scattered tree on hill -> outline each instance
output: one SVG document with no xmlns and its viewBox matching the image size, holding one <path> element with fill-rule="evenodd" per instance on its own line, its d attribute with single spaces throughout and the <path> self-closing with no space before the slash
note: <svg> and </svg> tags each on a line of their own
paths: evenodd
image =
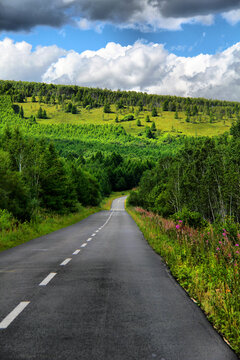
<svg viewBox="0 0 240 360">
<path fill-rule="evenodd" d="M 103 111 L 105 113 L 111 113 L 111 107 L 109 103 L 105 103 Z"/>
<path fill-rule="evenodd" d="M 20 108 L 19 114 L 21 118 L 24 118 L 24 111 L 22 105 Z"/>
<path fill-rule="evenodd" d="M 154 117 L 158 116 L 157 110 L 155 106 L 152 110 L 152 117 Z"/>
<path fill-rule="evenodd" d="M 149 115 L 146 115 L 145 120 L 146 122 L 150 122 L 150 118 Z"/>
<path fill-rule="evenodd" d="M 151 129 L 151 131 L 155 132 L 157 129 L 156 130 L 156 126 L 155 122 L 152 122 Z"/>
</svg>

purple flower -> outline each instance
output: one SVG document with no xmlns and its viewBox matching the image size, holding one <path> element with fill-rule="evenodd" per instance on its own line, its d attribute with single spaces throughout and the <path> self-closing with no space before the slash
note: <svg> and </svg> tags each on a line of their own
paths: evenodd
<svg viewBox="0 0 240 360">
<path fill-rule="evenodd" d="M 219 240 L 219 244 L 222 244 L 221 240 L 220 242 Z"/>
<path fill-rule="evenodd" d="M 184 221 L 180 220 L 177 222 L 181 223 Z"/>
<path fill-rule="evenodd" d="M 176 229 L 180 229 L 180 225 L 176 225 Z"/>
<path fill-rule="evenodd" d="M 215 249 L 218 251 L 221 249 L 218 247 Z"/>
<path fill-rule="evenodd" d="M 224 237 L 228 235 L 224 232 L 222 235 L 223 235 Z"/>
<path fill-rule="evenodd" d="M 238 247 L 239 245 L 240 244 L 236 244 L 234 245 Z"/>
</svg>

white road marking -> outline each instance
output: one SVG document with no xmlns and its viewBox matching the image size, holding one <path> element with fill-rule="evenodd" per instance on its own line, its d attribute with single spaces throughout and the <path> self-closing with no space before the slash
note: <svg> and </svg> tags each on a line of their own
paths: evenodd
<svg viewBox="0 0 240 360">
<path fill-rule="evenodd" d="M 26 307 L 30 302 L 28 301 L 23 301 L 25 302 L 20 302 L 18 306 L 10 313 L 5 318 L 0 324 L 0 329 L 6 329 L 15 319 Z"/>
<path fill-rule="evenodd" d="M 83 246 L 83 248 L 87 246 L 87 243 L 83 243 L 81 246 L 82 248 Z"/>
<path fill-rule="evenodd" d="M 90 238 L 86 241 L 89 242 L 93 239 L 91 238 Z"/>
<path fill-rule="evenodd" d="M 46 286 L 53 278 L 57 273 L 51 273 L 38 285 L 41 286 Z"/>
<path fill-rule="evenodd" d="M 94 237 L 96 234 L 94 233 L 90 236 Z"/>
<path fill-rule="evenodd" d="M 60 266 L 64 266 L 68 264 L 72 259 L 73 258 L 68 258 L 64 260 L 60 265 Z"/>
<path fill-rule="evenodd" d="M 79 249 L 78 249 L 72 253 L 74 254 L 72 255 L 78 255 L 81 250 Z"/>
<path fill-rule="evenodd" d="M 98 230 L 94 231 L 97 233 L 100 231 Z"/>
</svg>

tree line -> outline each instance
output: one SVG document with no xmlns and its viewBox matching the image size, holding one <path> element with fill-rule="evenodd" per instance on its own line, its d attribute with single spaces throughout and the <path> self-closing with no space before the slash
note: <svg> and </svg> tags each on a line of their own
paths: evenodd
<svg viewBox="0 0 240 360">
<path fill-rule="evenodd" d="M 76 105 L 92 108 L 103 106 L 108 113 L 110 104 L 115 104 L 118 109 L 133 106 L 138 106 L 141 112 L 144 106 L 149 110 L 160 108 L 163 111 L 172 111 L 178 113 L 178 111 L 185 111 L 188 116 L 195 116 L 201 112 L 209 116 L 216 114 L 220 117 L 226 115 L 230 118 L 233 114 L 238 115 L 240 107 L 238 102 L 234 102 L 219 100 L 212 100 L 201 98 L 180 97 L 165 95 L 157 95 L 131 91 L 113 91 L 106 89 L 79 87 L 75 85 L 59 85 L 40 83 L 16 81 L 8 81 L 0 80 L 0 95 L 10 95 L 13 102 L 20 103 L 26 101 L 29 96 L 33 102 L 38 101 L 41 103 L 66 105 L 67 111 L 76 111 Z M 71 108 L 67 108 L 69 104 L 65 101 L 71 101 Z"/>
<path fill-rule="evenodd" d="M 195 218 L 195 225 L 202 225 L 202 220 L 206 220 L 212 222 L 220 222 L 229 217 L 239 223 L 240 221 L 240 125 L 240 120 L 232 126 L 231 131 L 232 137 L 225 135 L 214 138 L 185 138 L 184 146 L 177 155 L 169 156 L 160 159 L 154 168 L 145 172 L 140 181 L 139 189 L 131 194 L 130 199 L 130 203 L 134 205 L 139 205 L 146 209 L 153 211 L 165 217 L 170 217 L 176 214 L 176 218 L 182 218 L 184 214 L 190 218 Z"/>
</svg>

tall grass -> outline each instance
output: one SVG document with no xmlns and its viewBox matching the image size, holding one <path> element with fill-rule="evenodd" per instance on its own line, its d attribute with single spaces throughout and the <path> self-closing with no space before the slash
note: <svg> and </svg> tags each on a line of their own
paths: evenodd
<svg viewBox="0 0 240 360">
<path fill-rule="evenodd" d="M 157 215 L 140 208 L 128 208 L 128 211 L 139 226 L 145 237 L 154 250 L 165 260 L 173 275 L 189 294 L 192 298 L 196 299 L 197 303 L 204 311 L 217 330 L 227 339 L 233 349 L 240 355 L 240 280 L 239 276 L 240 266 L 240 234 L 236 239 L 232 239 L 226 229 L 222 229 L 222 233 L 216 234 L 212 230 L 204 232 L 184 226 L 180 218 L 177 223 L 171 220 L 166 220 Z"/>
</svg>

